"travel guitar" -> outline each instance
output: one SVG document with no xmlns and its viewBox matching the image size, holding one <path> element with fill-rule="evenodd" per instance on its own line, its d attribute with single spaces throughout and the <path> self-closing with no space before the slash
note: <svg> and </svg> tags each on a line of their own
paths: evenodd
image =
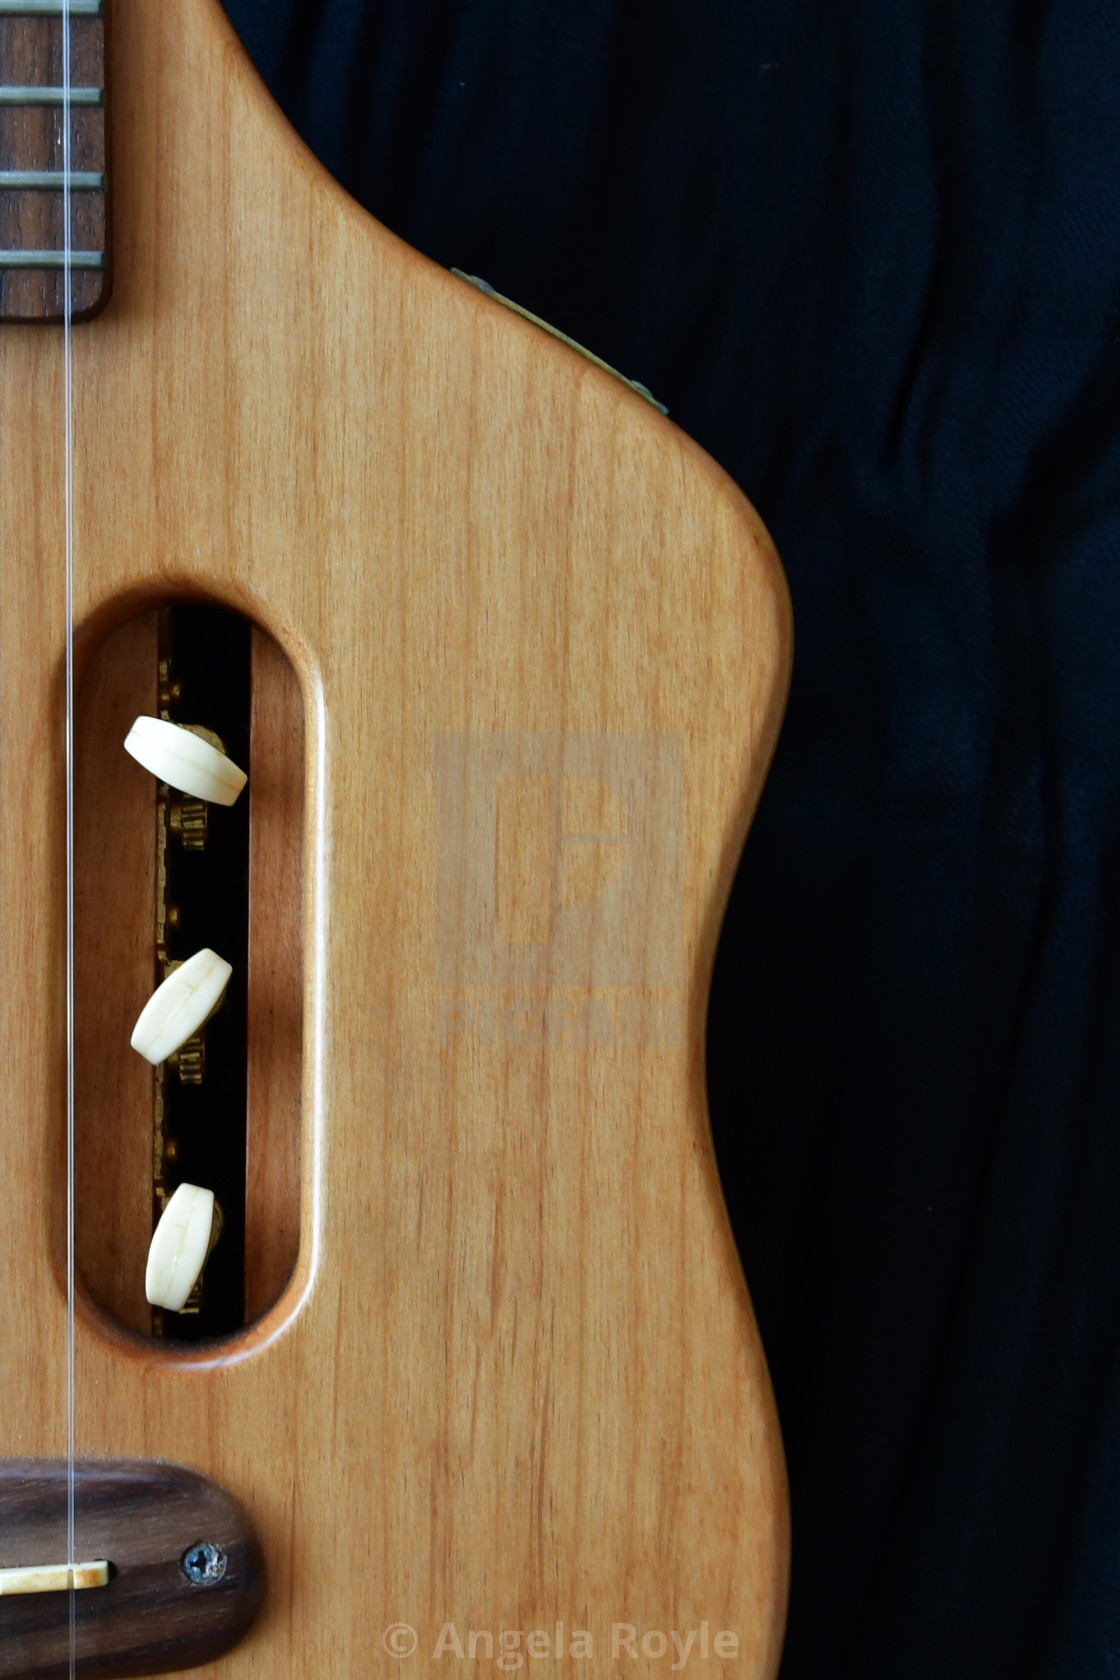
<svg viewBox="0 0 1120 1680">
<path fill-rule="evenodd" d="M 61 5 L 0 5 L 4 327 L 0 331 L 0 1000 L 3 1322 L 0 1350 L 0 1676 L 80 1674 L 150 1674 L 212 1661 L 214 1674 L 319 1680 L 471 1670 L 768 1677 L 779 1663 L 789 1554 L 784 1464 L 769 1380 L 721 1193 L 705 1110 L 704 1037 L 709 977 L 725 902 L 779 726 L 791 658 L 788 596 L 771 542 L 737 487 L 637 389 L 392 237 L 326 176 L 272 106 L 215 0 L 72 1 L 66 54 Z M 144 1297 L 152 1228 L 186 1182 L 217 1196 L 222 1233 L 181 1311 Z M 129 1042 L 149 996 L 201 947 L 219 952 L 232 973 L 221 1009 L 153 1067 Z M 185 727 L 249 772 L 229 810 L 141 767 L 121 746 L 138 715 Z"/>
</svg>

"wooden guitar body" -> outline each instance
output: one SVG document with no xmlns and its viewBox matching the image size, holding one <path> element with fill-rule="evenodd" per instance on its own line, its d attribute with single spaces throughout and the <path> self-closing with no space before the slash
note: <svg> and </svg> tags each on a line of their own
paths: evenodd
<svg viewBox="0 0 1120 1680">
<path fill-rule="evenodd" d="M 785 1611 L 788 1528 L 782 1449 L 767 1372 L 723 1202 L 708 1128 L 703 1070 L 707 991 L 721 916 L 781 718 L 791 649 L 786 589 L 767 533 L 723 471 L 636 393 L 401 244 L 351 202 L 293 136 L 264 93 L 214 0 L 116 0 L 112 21 L 114 296 L 105 314 L 73 331 L 75 620 L 83 660 L 116 625 L 170 600 L 202 598 L 236 607 L 272 634 L 298 674 L 306 723 L 299 1256 L 282 1298 L 234 1340 L 194 1349 L 161 1345 L 117 1325 L 79 1289 L 75 1355 L 76 1445 L 82 1458 L 174 1460 L 227 1486 L 253 1517 L 269 1574 L 267 1604 L 250 1636 L 213 1672 L 310 1680 L 440 1671 L 471 1631 L 547 1630 L 524 1666 L 581 1670 L 576 1631 L 592 1636 L 584 1673 L 663 1674 L 679 1658 L 671 1634 L 697 1633 L 686 1667 L 759 1680 L 776 1672 Z M 59 1458 L 66 1443 L 62 337 L 53 329 L 5 326 L 0 337 L 0 1051 L 3 1060 L 0 1261 L 9 1291 L 0 1338 L 0 1457 Z M 98 1116 L 108 1173 L 143 1126 L 124 1096 Z"/>
</svg>

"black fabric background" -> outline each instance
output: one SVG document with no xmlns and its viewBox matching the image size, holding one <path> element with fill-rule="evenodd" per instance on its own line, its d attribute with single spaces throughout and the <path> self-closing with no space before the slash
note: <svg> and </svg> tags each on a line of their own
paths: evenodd
<svg viewBox="0 0 1120 1680">
<path fill-rule="evenodd" d="M 232 20 L 282 106 L 335 176 L 382 221 L 439 262 L 476 272 L 649 386 L 754 499 L 777 542 L 791 585 L 798 643 L 788 718 L 725 927 L 710 1014 L 711 1102 L 724 1181 L 777 1391 L 792 1484 L 795 1574 L 783 1680 L 989 1680 L 1112 1675 L 1120 1671 L 1120 410 L 1120 12 L 1111 0 L 567 0 L 227 0 Z"/>
</svg>

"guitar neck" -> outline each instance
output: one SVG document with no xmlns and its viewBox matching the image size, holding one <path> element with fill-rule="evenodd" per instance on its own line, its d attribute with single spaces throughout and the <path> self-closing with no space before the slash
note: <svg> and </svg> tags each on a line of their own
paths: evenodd
<svg viewBox="0 0 1120 1680">
<path fill-rule="evenodd" d="M 64 1456 L 71 1391 L 79 1456 L 105 1460 L 167 1459 L 193 1467 L 238 1495 L 260 1536 L 273 1608 L 222 1672 L 329 1676 L 427 1670 L 475 1633 L 552 1631 L 542 1665 L 570 1663 L 575 1634 L 652 1676 L 690 1633 L 708 1672 L 764 1680 L 778 1665 L 789 1558 L 784 1468 L 768 1375 L 721 1195 L 705 1107 L 703 1035 L 714 946 L 740 850 L 777 735 L 791 658 L 788 601 L 772 543 L 728 477 L 640 394 L 392 237 L 345 196 L 296 140 L 263 91 L 214 0 L 117 0 L 109 40 L 114 240 L 112 304 L 72 336 L 72 549 L 80 737 L 99 736 L 94 697 L 155 614 L 187 601 L 238 613 L 290 671 L 305 725 L 281 741 L 281 819 L 250 882 L 249 925 L 266 942 L 284 866 L 298 874 L 297 935 L 275 945 L 299 1040 L 298 1102 L 283 1164 L 295 1229 L 289 1258 L 223 1339 L 196 1343 L 144 1334 L 142 1294 L 152 1195 L 153 1079 L 143 1063 L 120 1085 L 75 1066 L 76 1207 L 139 1207 L 140 1228 L 99 1268 L 88 1222 L 79 1244 L 72 1392 L 67 1382 L 65 791 L 65 382 L 61 334 L 8 326 L 0 366 L 0 1039 L 6 1172 L 19 1189 L 0 1214 L 0 1256 L 23 1304 L 0 1356 L 0 1454 Z M 75 1039 L 113 1042 L 101 1069 L 127 1064 L 155 911 L 140 871 L 117 867 L 85 928 L 116 926 L 132 956 L 97 969 Z M 104 847 L 150 857 L 149 818 L 123 789 L 138 766 L 102 742 L 96 829 Z M 268 1068 L 249 1058 L 248 1115 L 271 1101 Z M 246 1230 L 264 1231 L 271 1209 L 250 1177 Z M 267 801 L 250 755 L 250 825 L 269 822 Z M 247 971 L 250 1020 L 268 964 Z"/>
</svg>

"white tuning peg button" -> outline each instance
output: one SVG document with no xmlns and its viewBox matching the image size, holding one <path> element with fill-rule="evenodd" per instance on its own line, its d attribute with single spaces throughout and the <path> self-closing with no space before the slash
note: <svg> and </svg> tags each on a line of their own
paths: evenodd
<svg viewBox="0 0 1120 1680">
<path fill-rule="evenodd" d="M 182 1182 L 167 1201 L 152 1238 L 146 1267 L 145 1292 L 148 1303 L 177 1312 L 184 1306 L 220 1233 L 221 1218 L 212 1190 Z"/>
<path fill-rule="evenodd" d="M 209 948 L 204 948 L 173 970 L 155 991 L 138 1018 L 131 1037 L 131 1046 L 155 1066 L 164 1061 L 194 1035 L 220 1004 L 232 973 L 232 966 Z"/>
<path fill-rule="evenodd" d="M 159 779 L 175 789 L 202 800 L 226 806 L 233 804 L 247 781 L 247 775 L 221 752 L 187 728 L 159 718 L 144 715 L 137 718 L 123 744 L 130 755 Z"/>
</svg>

